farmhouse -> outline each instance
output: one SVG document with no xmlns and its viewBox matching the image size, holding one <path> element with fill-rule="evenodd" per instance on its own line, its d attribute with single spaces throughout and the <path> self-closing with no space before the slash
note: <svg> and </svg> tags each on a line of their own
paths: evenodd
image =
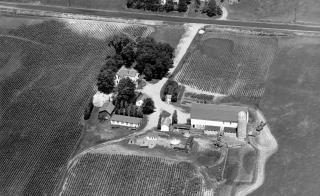
<svg viewBox="0 0 320 196">
<path fill-rule="evenodd" d="M 161 131 L 166 132 L 168 132 L 170 130 L 171 120 L 169 117 L 165 117 L 167 118 L 162 118 L 161 125 Z"/>
<path fill-rule="evenodd" d="M 137 87 L 138 83 L 137 81 L 139 78 L 139 74 L 135 69 L 131 68 L 130 69 L 126 68 L 124 66 L 120 68 L 116 74 L 115 83 L 115 85 L 118 85 L 121 79 L 126 78 L 130 78 L 136 85 Z"/>
<path fill-rule="evenodd" d="M 110 120 L 111 125 L 116 126 L 122 126 L 130 128 L 138 128 L 141 124 L 142 118 L 138 118 L 134 117 L 119 115 L 113 115 L 111 118 L 111 122 Z"/>
<path fill-rule="evenodd" d="M 191 128 L 198 129 L 214 131 L 218 131 L 222 130 L 227 133 L 232 133 L 237 134 L 239 139 L 244 139 L 246 136 L 246 128 L 248 121 L 249 116 L 248 115 L 248 108 L 239 106 L 220 105 L 212 104 L 192 104 L 191 115 Z"/>
<path fill-rule="evenodd" d="M 98 118 L 104 120 L 108 120 L 110 118 L 114 111 L 115 107 L 112 103 L 113 102 L 107 101 L 101 106 L 103 107 L 99 108 L 99 114 Z"/>
</svg>

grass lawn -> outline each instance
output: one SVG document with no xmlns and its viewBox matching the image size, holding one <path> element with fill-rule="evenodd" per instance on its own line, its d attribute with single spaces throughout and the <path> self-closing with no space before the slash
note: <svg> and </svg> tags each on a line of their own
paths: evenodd
<svg viewBox="0 0 320 196">
<path fill-rule="evenodd" d="M 177 46 L 182 36 L 185 31 L 184 27 L 180 25 L 166 25 L 162 26 L 159 26 L 150 36 L 161 42 L 167 43 L 171 45 L 174 49 Z"/>
<path fill-rule="evenodd" d="M 256 0 L 241 0 L 239 4 L 230 5 L 227 7 L 229 15 L 228 16 L 229 19 L 244 20 L 269 20 L 283 22 L 291 22 L 294 18 L 295 8 L 297 8 L 297 22 L 316 23 L 320 24 L 320 17 L 319 19 L 320 11 L 320 1 L 316 0 L 270 0 L 266 1 Z"/>
</svg>

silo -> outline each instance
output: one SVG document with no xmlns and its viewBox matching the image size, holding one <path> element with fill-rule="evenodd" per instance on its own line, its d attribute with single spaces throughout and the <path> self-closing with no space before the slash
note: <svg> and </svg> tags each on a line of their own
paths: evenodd
<svg viewBox="0 0 320 196">
<path fill-rule="evenodd" d="M 241 110 L 238 114 L 238 126 L 237 133 L 238 139 L 243 140 L 246 138 L 247 134 L 247 116 L 246 112 L 242 111 Z"/>
</svg>

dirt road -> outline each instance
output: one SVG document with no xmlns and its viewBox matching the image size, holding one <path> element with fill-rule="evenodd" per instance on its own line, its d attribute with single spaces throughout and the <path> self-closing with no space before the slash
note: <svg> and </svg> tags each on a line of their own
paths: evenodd
<svg viewBox="0 0 320 196">
<path fill-rule="evenodd" d="M 264 128 L 256 138 L 252 140 L 251 144 L 258 150 L 258 155 L 255 176 L 256 181 L 251 185 L 244 187 L 240 190 L 237 191 L 236 196 L 243 196 L 247 195 L 251 193 L 257 189 L 263 184 L 265 176 L 265 166 L 267 161 L 269 157 L 277 151 L 278 147 L 277 141 L 276 140 L 272 134 L 268 125 L 267 124 Z M 258 122 L 263 121 L 263 122 L 267 122 L 265 118 L 260 110 L 257 110 L 257 114 Z"/>
</svg>

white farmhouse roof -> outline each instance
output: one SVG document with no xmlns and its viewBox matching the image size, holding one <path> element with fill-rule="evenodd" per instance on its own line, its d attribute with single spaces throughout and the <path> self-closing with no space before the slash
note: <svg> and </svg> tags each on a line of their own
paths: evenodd
<svg viewBox="0 0 320 196">
<path fill-rule="evenodd" d="M 238 113 L 241 111 L 248 113 L 248 109 L 247 107 L 237 106 L 224 105 L 218 104 L 220 105 L 214 104 L 192 104 L 191 115 L 191 119 L 196 119 L 212 121 L 234 122 L 238 122 Z"/>
<path fill-rule="evenodd" d="M 122 67 L 118 70 L 117 74 L 120 78 L 129 77 L 135 77 L 138 73 L 135 69 L 131 68 L 130 69 L 126 68 L 124 66 Z"/>
</svg>

